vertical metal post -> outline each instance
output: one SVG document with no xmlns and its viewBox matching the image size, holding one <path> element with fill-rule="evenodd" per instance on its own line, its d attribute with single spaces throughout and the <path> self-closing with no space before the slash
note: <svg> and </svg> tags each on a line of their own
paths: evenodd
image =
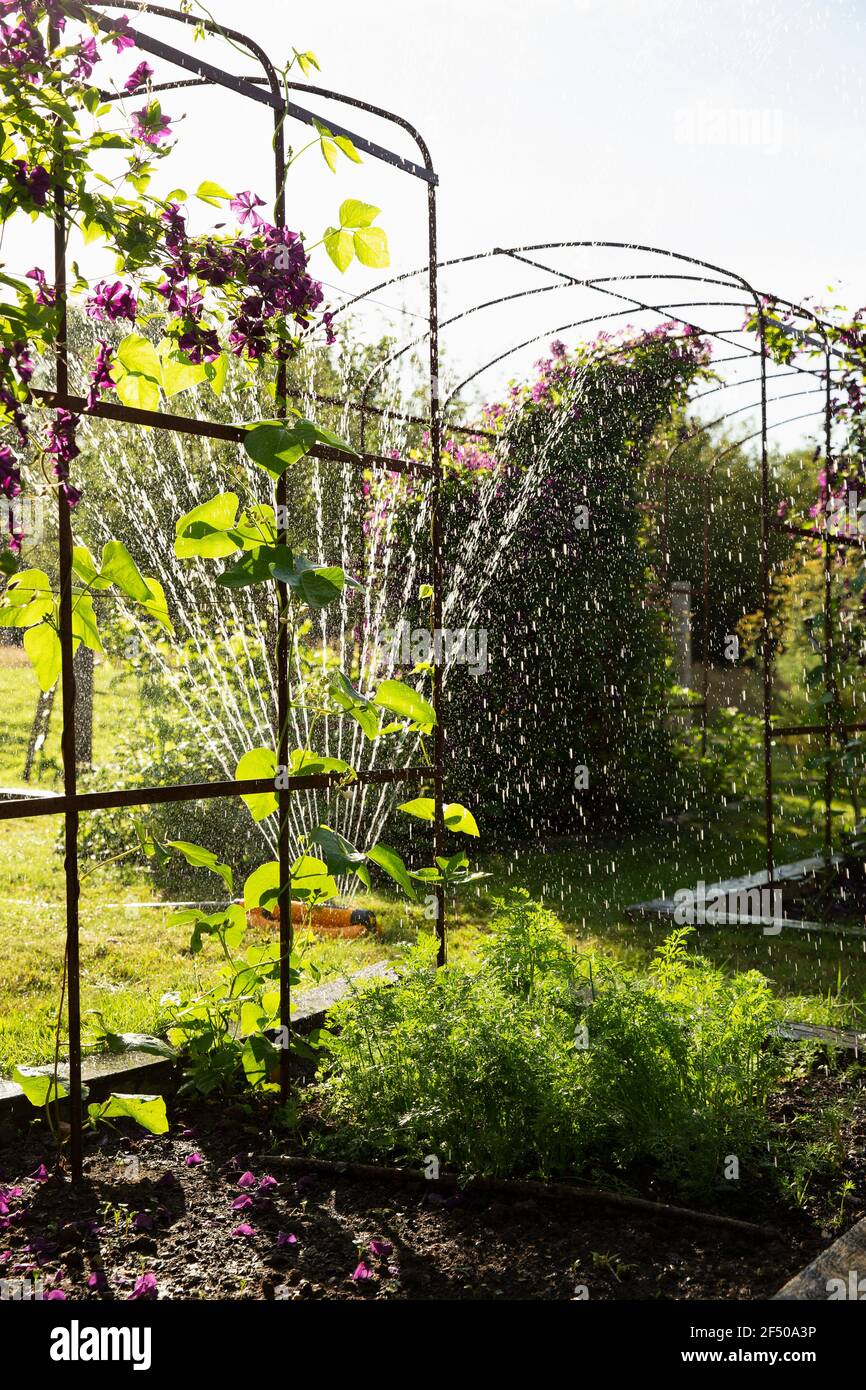
<svg viewBox="0 0 866 1390">
<path fill-rule="evenodd" d="M 76 700 L 72 626 L 73 612 L 72 581 L 73 538 L 69 506 L 61 486 L 57 489 L 59 552 L 59 634 L 61 650 L 62 708 L 63 715 L 61 745 L 65 798 L 64 865 L 66 905 L 66 933 L 65 958 L 67 1001 L 69 1065 L 70 1162 L 72 1180 L 79 1183 L 83 1177 L 79 920 L 78 827 L 75 709 Z M 55 122 L 53 171 L 54 217 L 54 282 L 58 319 L 56 349 L 56 389 L 62 395 L 68 394 L 68 331 L 66 269 L 66 246 L 65 167 L 62 124 Z M 59 41 L 55 24 L 49 25 L 48 44 L 52 51 Z"/>
<path fill-rule="evenodd" d="M 709 553 L 710 517 L 710 479 L 713 475 L 712 470 L 704 481 L 704 517 L 703 542 L 702 599 L 703 648 L 702 657 L 701 749 L 701 757 L 706 756 L 707 746 L 708 719 L 709 669 L 709 627 L 710 617 L 709 586 L 710 564 Z"/>
<path fill-rule="evenodd" d="M 774 822 L 772 744 L 772 659 L 770 625 L 770 593 L 771 585 L 770 562 L 770 499 L 767 433 L 767 387 L 765 321 L 763 306 L 759 302 L 758 315 L 761 373 L 761 483 L 762 495 L 761 522 L 762 601 L 762 685 L 766 850 L 768 886 L 772 887 L 774 875 Z"/>
<path fill-rule="evenodd" d="M 444 792 L 444 739 L 442 697 L 442 585 L 443 581 L 441 521 L 441 495 L 442 475 L 441 452 L 442 436 L 439 373 L 436 195 L 432 182 L 428 187 L 429 275 L 429 313 L 430 429 L 433 475 L 431 501 L 431 550 L 433 591 L 433 704 L 436 715 L 434 734 L 434 857 L 445 855 Z M 437 915 L 437 966 L 445 965 L 447 958 L 447 933 L 445 917 L 445 888 L 441 884 L 436 887 Z"/>
<path fill-rule="evenodd" d="M 276 765 L 283 773 L 278 791 L 279 936 L 280 951 L 279 970 L 280 1014 L 281 1036 L 285 1044 L 280 1051 L 280 1096 L 283 1103 L 287 1101 L 290 1089 L 291 1035 L 291 1005 L 290 966 L 293 936 L 292 915 L 292 889 L 290 871 L 290 816 L 291 792 L 286 785 L 289 756 L 290 664 L 292 657 L 288 619 L 290 595 L 287 583 L 277 582 L 278 621 L 276 655 L 276 668 L 278 733 L 276 743 Z M 274 118 L 275 226 L 285 227 L 285 159 L 283 130 L 284 114 L 275 108 Z M 285 471 L 278 478 L 276 490 L 277 509 L 284 524 L 279 529 L 280 544 L 289 545 L 287 506 L 288 491 Z M 287 372 L 285 360 L 280 359 L 277 366 L 276 381 L 276 415 L 284 419 L 287 409 Z"/>
<path fill-rule="evenodd" d="M 832 550 L 829 529 L 833 480 L 831 394 L 831 367 L 829 346 L 825 353 L 826 389 L 825 394 L 825 474 L 823 572 L 824 582 L 823 600 L 824 618 L 824 693 L 838 696 L 833 668 L 832 574 Z M 833 723 L 835 703 L 826 702 L 825 707 L 825 727 L 824 740 L 826 757 L 824 787 L 824 852 L 828 863 L 832 854 L 832 818 L 833 772 L 831 758 L 833 747 Z"/>
</svg>

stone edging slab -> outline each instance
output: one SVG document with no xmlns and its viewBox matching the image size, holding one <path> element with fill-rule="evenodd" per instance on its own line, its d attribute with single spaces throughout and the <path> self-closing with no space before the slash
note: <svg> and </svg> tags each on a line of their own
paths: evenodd
<svg viewBox="0 0 866 1390">
<path fill-rule="evenodd" d="M 122 1088 L 125 1092 L 154 1090 L 170 1075 L 175 1063 L 169 1060 L 141 1052 L 117 1054 L 98 1053 L 82 1059 L 82 1080 L 96 1099 L 114 1089 Z M 373 963 L 349 977 L 340 977 L 298 994 L 293 1001 L 292 1023 L 301 1032 L 310 1032 L 324 1025 L 327 1011 L 361 984 L 380 979 L 392 984 L 397 977 L 387 960 Z M 18 1083 L 0 1077 L 0 1117 L 16 1117 L 33 1112 Z M 58 1068 L 59 1079 L 68 1082 L 68 1065 L 64 1064 Z M 46 1074 L 53 1074 L 53 1064 L 48 1063 L 35 1069 Z"/>
<path fill-rule="evenodd" d="M 866 1217 L 858 1222 L 834 1242 L 813 1261 L 784 1285 L 774 1297 L 775 1300 L 791 1301 L 798 1300 L 823 1301 L 866 1300 Z"/>
</svg>

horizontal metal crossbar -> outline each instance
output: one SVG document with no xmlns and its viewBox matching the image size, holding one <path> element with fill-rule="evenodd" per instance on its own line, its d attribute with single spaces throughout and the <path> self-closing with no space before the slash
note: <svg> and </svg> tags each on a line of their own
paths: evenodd
<svg viewBox="0 0 866 1390">
<path fill-rule="evenodd" d="M 93 417 L 240 444 L 248 437 L 249 429 L 243 426 L 230 425 L 167 413 L 150 411 L 99 400 L 89 410 L 83 397 L 35 387 L 30 394 L 52 408 L 61 408 Z M 419 461 L 366 453 L 351 453 L 325 444 L 314 444 L 308 451 L 312 456 L 328 461 L 350 462 L 361 468 L 384 469 L 390 471 L 432 476 L 433 470 L 431 465 Z"/>
<path fill-rule="evenodd" d="M 0 801 L 0 820 L 7 820 L 63 814 L 74 807 L 78 812 L 224 798 L 276 791 L 274 779 L 258 778 L 125 789 L 101 792 L 78 793 L 74 796 L 51 794 L 43 797 L 33 796 Z M 433 766 L 411 766 L 403 769 L 384 769 L 358 773 L 348 785 L 379 785 L 418 778 L 434 779 L 437 769 Z M 340 785 L 344 775 L 336 773 L 293 776 L 286 779 L 289 792 L 326 789 Z"/>
</svg>

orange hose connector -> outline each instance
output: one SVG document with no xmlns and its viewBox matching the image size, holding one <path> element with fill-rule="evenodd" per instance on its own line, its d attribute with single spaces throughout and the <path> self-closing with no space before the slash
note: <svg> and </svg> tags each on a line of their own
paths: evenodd
<svg viewBox="0 0 866 1390">
<path fill-rule="evenodd" d="M 308 908 L 303 904 L 293 900 L 291 913 L 293 926 L 310 926 L 318 935 L 351 939 L 368 932 L 374 932 L 378 929 L 375 913 L 366 909 L 331 907 L 327 906 Z M 263 930 L 278 926 L 280 918 L 279 905 L 275 904 L 273 911 L 261 908 L 248 910 L 247 919 L 250 926 Z"/>
</svg>

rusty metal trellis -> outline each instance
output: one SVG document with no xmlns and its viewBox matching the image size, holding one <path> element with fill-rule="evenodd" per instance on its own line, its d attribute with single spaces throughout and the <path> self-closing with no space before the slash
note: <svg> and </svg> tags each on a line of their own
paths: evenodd
<svg viewBox="0 0 866 1390">
<path fill-rule="evenodd" d="M 65 820 L 64 859 L 66 910 L 65 984 L 67 997 L 69 1068 L 70 1160 L 73 1181 L 83 1176 L 78 836 L 81 811 L 229 797 L 275 789 L 270 779 L 247 779 L 88 793 L 78 792 L 75 750 L 75 679 L 73 667 L 72 528 L 68 507 L 58 491 L 63 794 L 40 799 L 16 798 L 0 803 L 0 820 L 61 814 Z M 304 90 L 394 123 L 411 136 L 420 152 L 420 164 L 407 159 L 328 119 L 325 124 L 373 157 L 426 183 L 429 296 L 430 464 L 361 453 L 354 461 L 359 470 L 382 468 L 416 473 L 429 480 L 432 518 L 431 570 L 434 589 L 434 628 L 442 625 L 442 568 L 439 518 L 441 471 L 441 429 L 438 384 L 438 335 L 436 189 L 438 181 L 427 146 L 415 128 L 399 115 L 318 86 Z M 320 118 L 285 97 L 279 76 L 261 46 L 236 30 L 139 0 L 95 0 L 96 7 L 66 0 L 63 7 L 71 17 L 89 20 L 108 33 L 115 27 L 98 10 L 119 9 L 164 18 L 226 37 L 249 53 L 263 68 L 264 77 L 240 78 L 130 26 L 127 31 L 138 47 L 196 75 L 195 85 L 216 85 L 273 109 L 275 225 L 285 226 L 285 152 L 283 128 L 289 118 L 310 124 Z M 85 400 L 70 394 L 67 332 L 66 233 L 62 140 L 57 133 L 52 174 L 54 197 L 54 281 L 60 320 L 57 339 L 54 390 L 33 390 L 33 396 L 49 406 L 81 413 Z M 295 791 L 329 788 L 338 780 L 336 773 L 291 777 L 289 787 L 278 787 L 278 854 L 280 885 L 280 1025 L 291 1033 L 290 971 L 291 917 L 289 802 Z M 442 682 L 441 658 L 434 654 L 432 702 L 436 715 L 434 764 L 359 773 L 358 782 L 380 784 L 401 780 L 433 779 L 434 799 L 433 854 L 444 853 L 443 772 L 444 734 L 440 715 Z M 101 402 L 89 413 L 110 421 L 240 443 L 247 433 L 242 428 Z M 276 657 L 277 717 L 277 766 L 288 766 L 289 660 L 287 625 L 280 622 Z M 444 886 L 436 887 L 438 962 L 443 965 L 447 956 Z M 279 415 L 286 415 L 286 365 L 277 363 L 276 395 Z M 283 1100 L 288 1093 L 290 1051 L 280 1051 L 280 1083 Z M 309 452 L 317 458 L 346 460 L 344 453 L 316 445 Z M 286 518 L 287 485 L 284 474 L 277 485 L 276 500 Z M 287 586 L 278 583 L 278 608 L 284 612 Z M 194 84 L 186 81 L 164 84 L 167 89 Z"/>
<path fill-rule="evenodd" d="M 760 427 L 730 448 L 760 440 L 762 633 L 761 660 L 763 747 L 767 872 L 770 886 L 775 874 L 773 744 L 778 737 L 822 737 L 829 751 L 835 738 L 866 728 L 861 724 L 833 727 L 829 704 L 823 723 L 773 726 L 772 703 L 774 658 L 769 619 L 772 580 L 769 537 L 774 529 L 824 544 L 824 680 L 832 680 L 832 562 L 833 547 L 864 547 L 860 541 L 830 535 L 826 514 L 823 527 L 796 527 L 770 514 L 769 426 L 766 335 L 769 298 L 818 328 L 824 347 L 823 420 L 828 502 L 834 470 L 832 439 L 832 359 L 844 355 L 830 346 L 826 325 L 800 306 L 761 293 L 736 273 L 680 253 L 634 243 L 573 241 L 507 248 L 437 261 L 436 176 L 427 147 L 418 132 L 400 116 L 328 89 L 281 82 L 262 47 L 238 31 L 139 0 L 94 0 L 95 8 L 66 0 L 65 10 L 110 32 L 113 26 L 97 10 L 131 10 L 222 34 L 260 63 L 264 76 L 238 77 L 133 28 L 128 31 L 139 47 L 195 75 L 191 78 L 159 84 L 153 90 L 215 84 L 274 111 L 275 222 L 285 225 L 283 126 L 288 118 L 311 124 L 318 116 L 287 98 L 287 90 L 299 90 L 358 109 L 399 126 L 415 140 L 422 163 L 414 163 L 330 120 L 324 123 L 373 157 L 427 183 L 428 261 L 422 268 L 385 280 L 339 306 L 340 313 L 386 286 L 428 275 L 427 332 L 393 354 L 389 362 L 427 338 L 430 385 L 430 418 L 396 417 L 430 427 L 430 463 L 363 453 L 365 418 L 382 413 L 368 401 L 372 375 L 358 402 L 314 396 L 321 403 L 347 405 L 360 412 L 361 451 L 357 467 L 416 473 L 430 483 L 434 630 L 442 629 L 442 555 L 441 504 L 443 420 L 451 400 L 483 371 L 550 333 L 622 316 L 622 310 L 560 326 L 501 352 L 442 398 L 440 393 L 438 271 L 500 255 L 556 277 L 560 285 L 547 285 L 486 301 L 445 323 L 507 301 L 570 284 L 592 288 L 639 309 L 667 315 L 689 304 L 649 302 L 611 287 L 618 282 L 682 280 L 744 292 L 757 320 L 758 346 L 742 354 L 759 360 Z M 75 684 L 72 657 L 72 531 L 68 509 L 59 498 L 60 631 L 62 659 L 63 794 L 38 800 L 20 798 L 0 804 L 0 820 L 49 815 L 65 816 L 66 950 L 70 1081 L 71 1167 L 74 1180 L 82 1176 L 81 1028 L 78 897 L 78 822 L 81 811 L 229 797 L 275 789 L 268 778 L 81 793 L 77 789 L 75 753 Z M 696 274 L 615 275 L 580 281 L 535 258 L 536 253 L 581 247 L 651 253 L 695 268 Z M 65 213 L 62 184 L 62 148 L 58 141 L 53 176 L 55 195 L 55 287 L 62 318 L 57 343 L 55 388 L 31 393 L 46 405 L 81 413 L 86 402 L 69 392 L 66 317 Z M 289 804 L 294 791 L 328 789 L 336 775 L 292 777 L 290 789 L 279 788 L 280 942 L 280 1023 L 290 1029 L 289 957 L 291 934 L 289 871 Z M 436 714 L 434 764 L 360 773 L 358 782 L 372 784 L 432 778 L 435 798 L 434 854 L 444 852 L 444 731 L 442 717 L 442 658 L 434 642 L 433 703 Z M 96 418 L 240 444 L 246 432 L 239 427 L 99 402 L 90 413 Z M 288 764 L 288 653 L 285 626 L 281 624 L 276 661 L 278 708 L 277 764 Z M 446 962 L 445 888 L 437 886 L 438 964 Z M 828 764 L 824 785 L 826 855 L 832 850 L 832 770 Z M 277 403 L 285 414 L 286 368 L 277 364 Z M 310 452 L 321 460 L 345 459 L 343 453 L 317 445 Z M 289 1086 L 289 1052 L 281 1052 L 281 1087 L 284 1097 Z M 486 429 L 453 423 L 454 432 L 492 437 Z M 692 300 L 692 307 L 734 306 L 724 299 Z M 707 521 L 703 539 L 705 604 L 708 590 Z M 698 327 L 700 333 L 727 342 L 723 331 Z M 285 507 L 285 478 L 278 483 L 277 502 Z M 815 415 L 809 411 L 775 423 L 781 425 Z M 667 462 L 662 476 L 682 478 Z M 285 585 L 278 587 L 278 605 L 285 604 Z M 733 410 L 702 429 L 741 413 Z M 702 716 L 705 722 L 707 698 L 704 688 Z M 731 449 L 717 455 L 713 468 Z"/>
<path fill-rule="evenodd" d="M 545 293 L 564 285 L 589 288 L 628 304 L 629 310 L 592 315 L 572 323 L 558 325 L 519 343 L 504 348 L 456 385 L 442 403 L 443 415 L 462 390 L 484 372 L 524 348 L 567 330 L 613 320 L 632 310 L 649 310 L 684 325 L 695 326 L 695 317 L 679 318 L 672 310 L 730 305 L 730 301 L 714 299 L 669 304 L 645 300 L 611 287 L 617 283 L 681 281 L 744 291 L 757 323 L 758 345 L 737 355 L 758 358 L 760 398 L 754 405 L 727 412 L 695 432 L 703 433 L 747 409 L 760 408 L 759 428 L 717 455 L 709 476 L 700 480 L 705 492 L 703 548 L 703 603 L 706 616 L 709 589 L 708 524 L 709 481 L 716 466 L 729 453 L 754 439 L 760 440 L 761 600 L 763 616 L 760 645 L 762 729 L 767 882 L 772 888 L 775 874 L 775 800 L 773 750 L 775 738 L 822 737 L 828 754 L 835 739 L 866 730 L 866 724 L 854 723 L 834 727 L 829 700 L 822 723 L 773 725 L 774 654 L 769 617 L 772 589 L 770 534 L 776 529 L 797 539 L 823 542 L 824 686 L 829 693 L 833 679 L 832 558 L 834 548 L 864 550 L 864 540 L 831 535 L 828 518 L 835 469 L 832 436 L 832 370 L 834 360 L 849 361 L 847 354 L 829 343 L 828 329 L 832 326 L 813 311 L 778 296 L 759 291 L 738 273 L 682 253 L 638 243 L 570 240 L 509 248 L 499 246 L 440 262 L 439 270 L 486 261 L 491 256 L 506 257 L 551 275 L 558 281 L 481 301 L 443 321 L 440 328 L 509 301 Z M 796 526 L 771 514 L 768 430 L 821 414 L 823 418 L 823 449 L 826 471 L 823 526 Z M 772 302 L 807 324 L 812 331 L 793 329 L 799 340 L 823 350 L 824 366 L 820 375 L 808 367 L 792 364 L 791 372 L 816 377 L 824 383 L 818 387 L 780 397 L 821 394 L 821 408 L 768 424 L 767 342 L 768 304 Z M 613 275 L 579 279 L 535 258 L 535 253 L 581 248 L 647 253 L 692 267 L 699 273 L 661 272 Z M 376 376 L 422 340 L 423 334 L 408 341 L 371 372 L 359 405 L 362 434 L 366 414 L 376 413 L 367 398 Z M 833 770 L 828 758 L 824 779 L 824 853 L 828 861 L 832 853 Z M 378 283 L 340 307 L 339 313 L 388 287 L 426 273 L 422 267 Z M 705 660 L 702 698 L 694 708 L 701 709 L 702 735 L 706 739 L 707 693 L 707 664 Z M 494 438 L 484 429 L 449 423 L 448 430 Z M 698 325 L 699 334 L 726 342 L 731 329 L 717 331 Z M 670 457 L 660 471 L 666 491 L 670 477 L 684 476 L 670 467 Z"/>
</svg>

